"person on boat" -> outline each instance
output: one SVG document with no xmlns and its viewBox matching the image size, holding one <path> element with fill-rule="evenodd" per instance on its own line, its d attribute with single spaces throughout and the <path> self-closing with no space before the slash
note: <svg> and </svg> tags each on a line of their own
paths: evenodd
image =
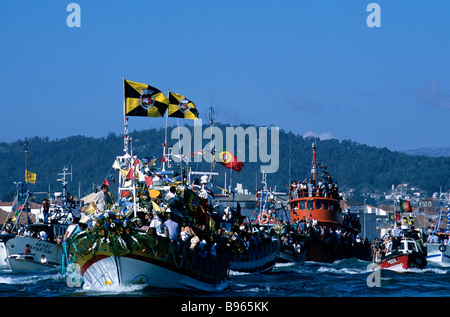
<svg viewBox="0 0 450 317">
<path fill-rule="evenodd" d="M 436 233 L 432 231 L 427 240 L 428 244 L 429 243 L 439 244 L 440 240 Z"/>
<path fill-rule="evenodd" d="M 392 229 L 392 249 L 396 251 L 397 251 L 401 240 L 402 234 L 401 224 L 400 223 L 396 223 L 398 224 Z"/>
<path fill-rule="evenodd" d="M 200 182 L 201 181 L 197 178 L 196 177 L 191 185 L 191 190 L 195 192 L 196 193 L 198 193 L 199 192 L 201 188 Z"/>
<path fill-rule="evenodd" d="M 46 264 L 47 264 L 47 260 L 44 254 L 42 254 L 41 259 L 41 263 Z"/>
<path fill-rule="evenodd" d="M 158 216 L 156 211 L 153 211 L 152 214 L 153 216 L 150 222 L 149 228 L 155 228 L 156 232 L 156 234 L 160 236 L 164 236 L 164 231 L 162 228 L 162 222 L 160 218 Z"/>
<path fill-rule="evenodd" d="M 74 218 L 72 221 L 71 226 L 70 224 L 66 231 L 63 238 L 65 240 L 69 238 L 75 231 L 78 227 L 79 230 L 78 221 L 79 223 L 79 218 Z"/>
<path fill-rule="evenodd" d="M 100 212 L 104 212 L 107 208 L 108 204 L 111 204 L 112 200 L 111 201 L 111 197 L 108 193 L 108 189 L 109 189 L 108 185 L 104 184 L 103 184 L 100 191 L 96 193 L 91 203 L 96 210 Z"/>
<path fill-rule="evenodd" d="M 179 227 L 178 223 L 172 220 L 171 219 L 171 213 L 167 213 L 166 219 L 167 219 L 163 224 L 164 232 L 166 237 L 173 241 L 177 242 L 179 237 Z"/>
<path fill-rule="evenodd" d="M 192 229 L 189 225 L 187 220 L 185 219 L 183 222 L 180 233 L 181 240 L 184 242 L 186 242 L 194 236 L 194 233 Z"/>
<path fill-rule="evenodd" d="M 48 240 L 48 235 L 46 231 L 45 230 L 41 230 L 39 234 L 41 239 L 41 240 L 46 241 Z"/>
<path fill-rule="evenodd" d="M 50 206 L 48 201 L 46 198 L 43 200 L 42 209 L 43 214 L 44 220 L 43 218 L 44 223 L 48 223 L 48 215 Z"/>
<path fill-rule="evenodd" d="M 28 245 L 27 243 L 24 251 L 25 254 L 30 254 L 31 252 L 29 243 Z"/>
</svg>

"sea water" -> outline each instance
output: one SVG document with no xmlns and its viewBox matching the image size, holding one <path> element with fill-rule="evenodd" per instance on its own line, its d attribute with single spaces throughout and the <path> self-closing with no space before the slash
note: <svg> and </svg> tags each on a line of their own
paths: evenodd
<svg viewBox="0 0 450 317">
<path fill-rule="evenodd" d="M 14 273 L 6 268 L 0 269 L 0 297 L 141 297 L 145 298 L 172 297 L 185 298 L 189 297 L 252 298 L 257 297 L 261 298 L 334 297 L 445 297 L 450 295 L 450 264 L 442 264 L 430 262 L 425 269 L 417 269 L 379 270 L 377 277 L 379 281 L 377 286 L 370 285 L 368 281 L 369 277 L 374 271 L 368 262 L 355 259 L 346 259 L 330 264 L 307 262 L 303 265 L 288 263 L 277 263 L 271 273 L 265 274 L 250 274 L 231 271 L 227 280 L 228 288 L 220 293 L 207 293 L 192 291 L 150 288 L 144 285 L 108 286 L 86 290 L 82 288 L 69 287 L 66 281 L 66 277 L 58 270 L 45 273 Z"/>
</svg>

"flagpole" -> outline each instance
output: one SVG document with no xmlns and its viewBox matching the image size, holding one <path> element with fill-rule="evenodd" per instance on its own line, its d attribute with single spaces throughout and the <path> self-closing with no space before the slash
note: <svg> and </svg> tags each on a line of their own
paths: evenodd
<svg viewBox="0 0 450 317">
<path fill-rule="evenodd" d="M 123 92 L 124 90 L 123 97 L 123 106 L 124 124 L 124 150 L 125 154 L 128 154 L 128 126 L 127 128 L 128 123 L 128 119 L 126 116 L 126 110 L 125 89 L 125 79 L 123 76 Z"/>
<path fill-rule="evenodd" d="M 163 144 L 163 152 L 162 167 L 162 171 L 165 171 L 165 161 L 166 161 L 165 157 L 166 153 L 167 139 L 167 134 L 168 120 L 168 116 L 169 106 L 166 111 L 166 115 L 165 130 L 165 140 Z M 169 105 L 170 103 L 170 88 L 168 91 Z"/>
</svg>

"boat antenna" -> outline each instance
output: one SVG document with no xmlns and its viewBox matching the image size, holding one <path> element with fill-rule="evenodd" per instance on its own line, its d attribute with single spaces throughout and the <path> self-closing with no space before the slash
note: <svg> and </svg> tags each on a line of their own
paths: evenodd
<svg viewBox="0 0 450 317">
<path fill-rule="evenodd" d="M 312 170 L 313 176 L 314 187 L 316 187 L 316 179 L 317 175 L 316 170 L 316 146 L 315 141 L 312 145 L 313 151 L 313 166 Z"/>
<path fill-rule="evenodd" d="M 217 112 L 215 108 L 211 105 L 211 107 L 207 110 L 206 116 L 208 117 L 210 125 L 211 130 L 210 128 L 211 133 L 210 135 L 211 143 L 211 147 L 210 152 L 211 150 L 211 155 L 214 155 L 215 149 L 214 151 L 214 146 L 212 140 L 213 129 L 212 129 L 214 122 L 217 117 Z M 213 172 L 214 168 L 214 159 L 211 159 L 211 172 Z M 212 105 L 212 93 L 211 95 L 211 103 Z M 210 181 L 212 182 L 212 175 Z"/>
</svg>

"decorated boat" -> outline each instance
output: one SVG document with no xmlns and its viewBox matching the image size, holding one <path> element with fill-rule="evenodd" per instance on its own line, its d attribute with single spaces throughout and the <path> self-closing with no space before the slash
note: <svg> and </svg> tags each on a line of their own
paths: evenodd
<svg viewBox="0 0 450 317">
<path fill-rule="evenodd" d="M 426 267 L 427 261 L 426 257 L 427 253 L 426 248 L 421 247 L 416 240 L 408 237 L 403 237 L 399 242 L 397 249 L 393 249 L 393 244 L 390 240 L 386 245 L 386 249 L 384 254 L 379 261 L 379 266 L 384 269 L 389 268 L 400 268 L 404 269 L 415 268 L 419 268 L 421 269 Z"/>
<path fill-rule="evenodd" d="M 357 217 L 350 213 L 343 213 L 340 203 L 341 198 L 339 194 L 337 183 L 333 181 L 324 164 L 316 159 L 316 146 L 314 142 L 312 145 L 313 154 L 312 167 L 312 177 L 303 181 L 295 181 L 290 184 L 290 222 L 293 229 L 293 234 L 302 236 L 307 250 L 306 257 L 306 261 L 310 261 L 331 263 L 339 259 L 355 257 L 366 260 L 370 258 L 369 248 L 361 243 L 356 242 L 356 237 L 360 232 L 361 226 Z M 322 171 L 322 180 L 318 179 L 319 171 Z"/>
<path fill-rule="evenodd" d="M 176 195 L 179 199 L 177 205 L 173 204 L 166 198 L 170 188 L 176 188 L 174 181 L 165 178 L 142 160 L 127 154 L 117 157 L 115 163 L 121 171 L 119 175 L 119 202 L 113 205 L 106 211 L 85 212 L 80 224 L 86 228 L 77 232 L 64 242 L 63 265 L 68 274 L 79 272 L 83 287 L 89 288 L 107 285 L 147 284 L 152 287 L 190 289 L 205 291 L 220 291 L 227 287 L 226 280 L 229 264 L 228 254 L 218 247 L 213 254 L 204 246 L 200 249 L 193 242 L 189 243 L 173 237 L 163 235 L 158 231 L 162 228 L 160 219 L 170 214 L 170 218 L 180 223 L 183 218 L 195 219 L 197 210 L 190 209 L 195 195 L 188 187 L 180 185 Z M 153 227 L 141 223 L 151 212 L 160 223 Z M 147 177 L 147 182 L 139 182 L 139 175 L 145 171 L 153 175 L 151 185 Z"/>
<path fill-rule="evenodd" d="M 198 114 L 194 104 L 180 95 L 169 93 L 170 101 L 156 88 L 143 84 L 124 80 L 125 106 L 124 131 L 124 155 L 116 157 L 112 169 L 118 170 L 118 202 L 113 201 L 109 204 L 97 204 L 96 200 L 84 211 L 79 225 L 81 230 L 72 234 L 63 244 L 63 272 L 74 281 L 74 285 L 89 288 L 108 285 L 122 285 L 138 283 L 160 288 L 175 288 L 205 291 L 220 291 L 227 287 L 226 279 L 228 274 L 229 262 L 228 252 L 224 250 L 225 246 L 214 241 L 209 220 L 208 201 L 201 198 L 186 180 L 186 172 L 180 161 L 180 178 L 172 171 L 166 169 L 172 161 L 170 150 L 166 153 L 167 139 L 163 145 L 163 154 L 162 167 L 156 165 L 156 157 L 137 158 L 129 151 L 128 116 L 164 117 L 164 115 L 192 119 L 197 118 Z M 117 178 L 109 175 L 105 178 L 104 185 Z M 185 231 L 184 221 L 195 228 Z"/>
</svg>

